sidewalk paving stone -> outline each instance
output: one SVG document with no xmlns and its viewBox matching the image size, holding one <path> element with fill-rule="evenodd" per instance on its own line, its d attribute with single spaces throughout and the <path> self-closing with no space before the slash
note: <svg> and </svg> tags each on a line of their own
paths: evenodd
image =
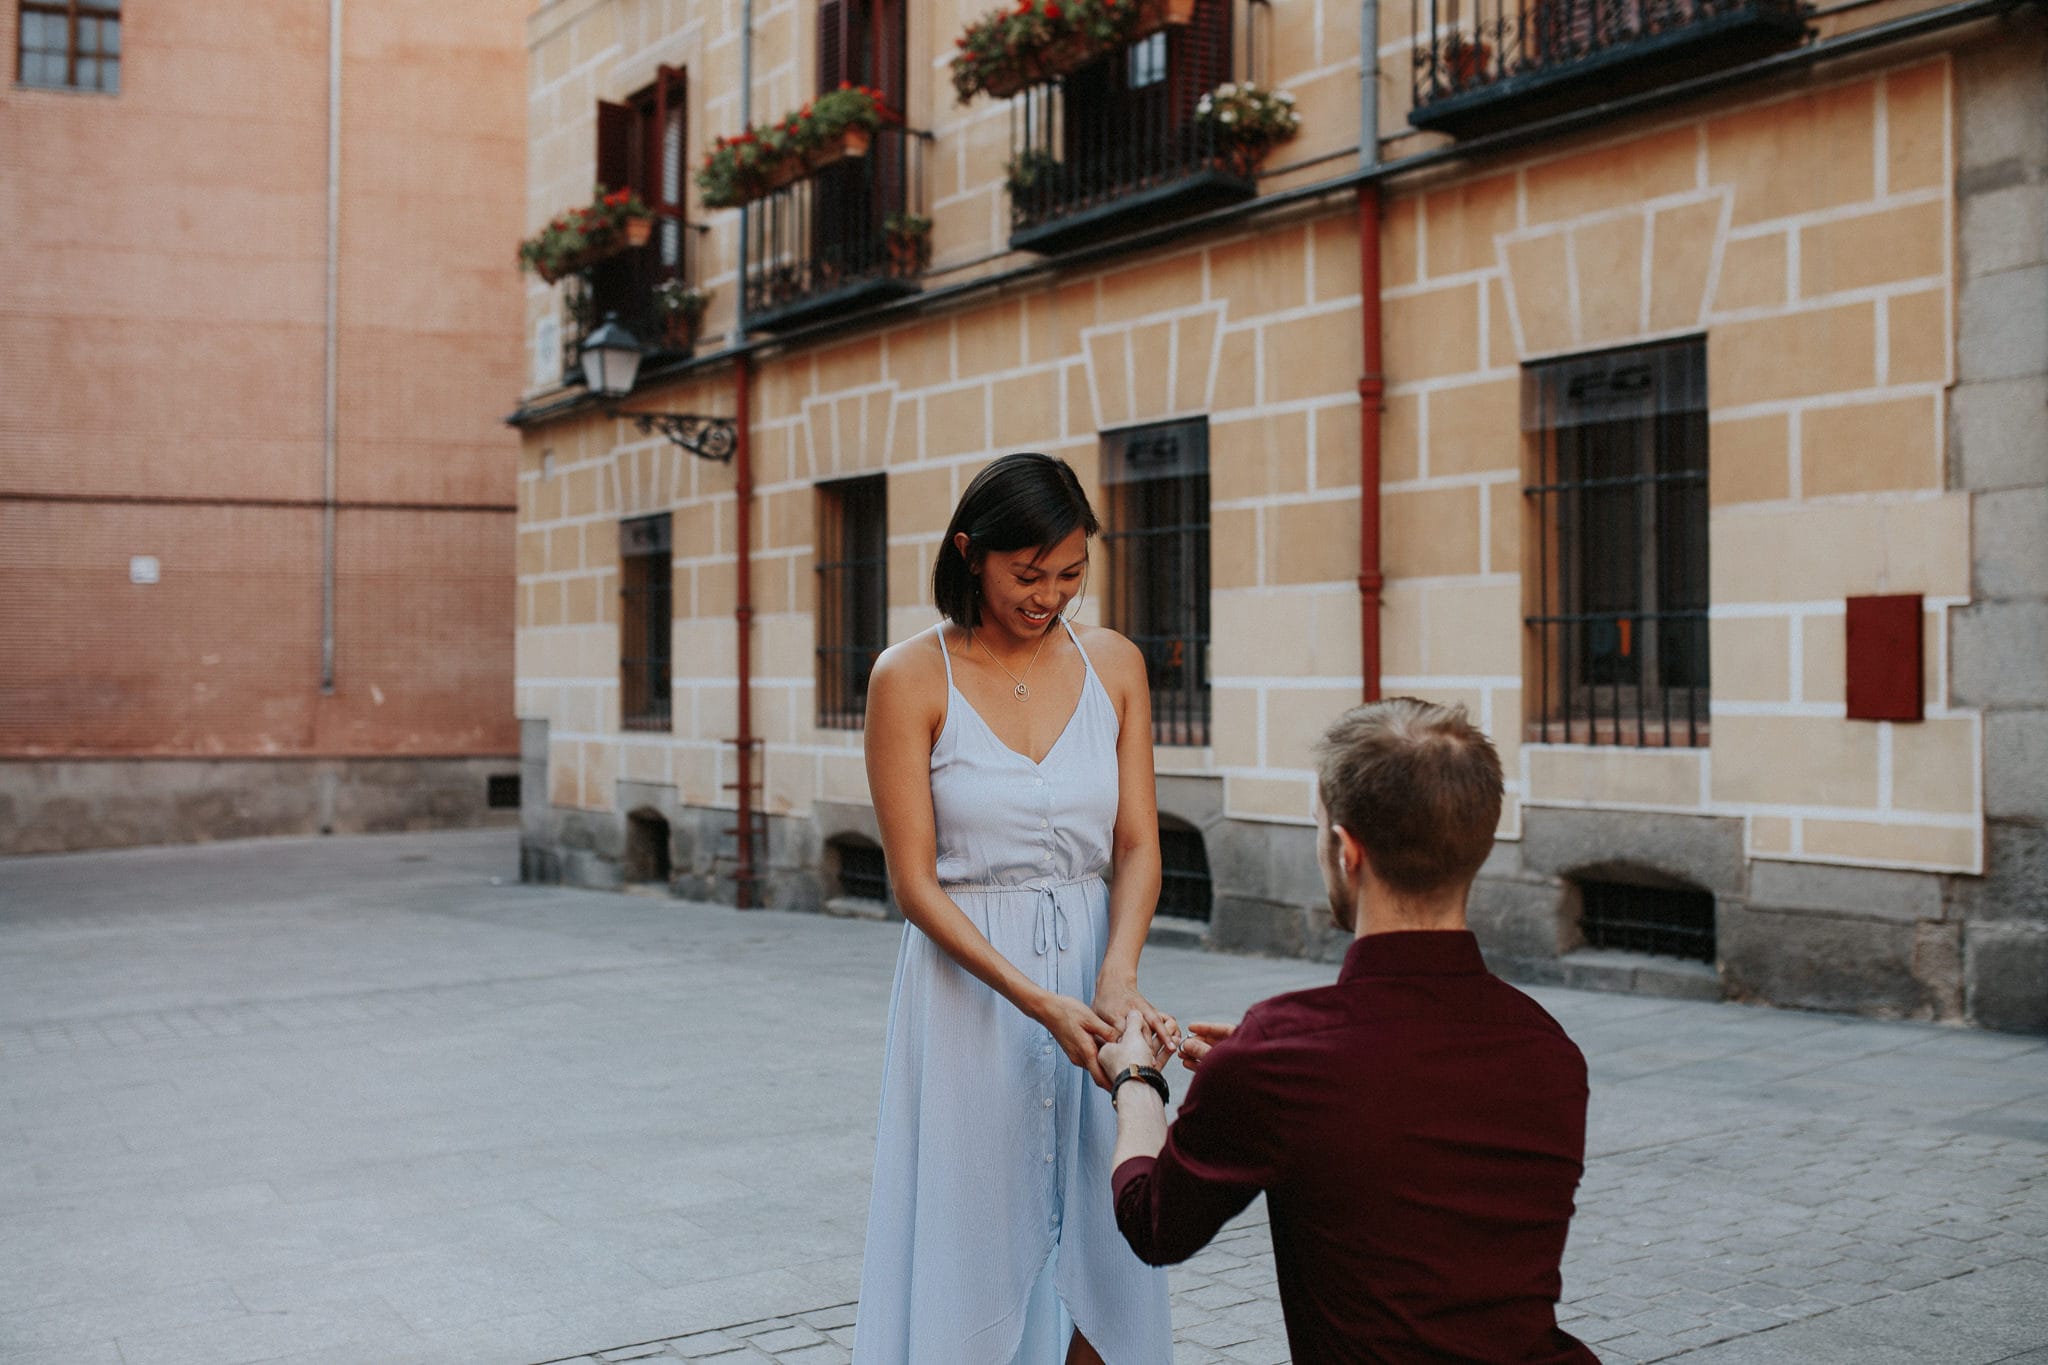
<svg viewBox="0 0 2048 1365">
<path fill-rule="evenodd" d="M 0 862 L 0 1364 L 613 1365 L 623 1361 L 832 1362 L 849 1360 L 887 993 L 898 926 L 512 884 L 514 842 L 497 833 L 259 842 Z M 1594 1087 L 1587 1168 L 1566 1259 L 1560 1319 L 1606 1360 L 1721 1365 L 2048 1365 L 2048 1040 L 1692 1002 L 1531 989 L 1587 1052 Z M 1179 1363 L 1273 1365 L 1288 1358 L 1262 1201 L 1171 1273 Z M 1230 1018 L 1262 996 L 1331 980 L 1329 966 L 1153 948 L 1145 960 L 1148 990 L 1185 1018 Z"/>
</svg>

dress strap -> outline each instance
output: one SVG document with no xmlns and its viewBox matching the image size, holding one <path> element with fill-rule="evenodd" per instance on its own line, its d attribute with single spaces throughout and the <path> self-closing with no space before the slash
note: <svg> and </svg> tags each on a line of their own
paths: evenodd
<svg viewBox="0 0 2048 1365">
<path fill-rule="evenodd" d="M 950 658 L 950 653 L 944 634 L 944 623 L 942 622 L 934 628 L 935 637 L 940 648 L 948 682 L 949 691 L 954 688 L 954 681 Z"/>
<path fill-rule="evenodd" d="M 1095 675 L 1091 660 L 1086 651 L 1080 644 L 1070 622 L 1063 615 L 1061 621 L 1072 642 L 1084 661 L 1084 667 L 1089 675 Z"/>
</svg>

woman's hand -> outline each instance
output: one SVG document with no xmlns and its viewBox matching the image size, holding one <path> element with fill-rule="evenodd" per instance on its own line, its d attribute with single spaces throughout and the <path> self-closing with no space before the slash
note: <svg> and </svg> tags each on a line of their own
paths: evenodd
<svg viewBox="0 0 2048 1365">
<path fill-rule="evenodd" d="M 1182 1065 L 1190 1071 L 1196 1070 L 1214 1044 L 1230 1036 L 1234 1031 L 1235 1025 L 1200 1022 L 1189 1025 L 1189 1036 L 1184 1040 L 1180 1050 Z"/>
<path fill-rule="evenodd" d="M 1138 1013 L 1148 1030 L 1170 1056 L 1181 1045 L 1180 1028 L 1176 1019 L 1153 1007 L 1137 989 L 1135 978 L 1118 975 L 1099 979 L 1093 1005 L 1094 1011 L 1101 1020 L 1111 1027 L 1113 1036 L 1120 1031 L 1127 1016 L 1134 1011 Z"/>
<path fill-rule="evenodd" d="M 1056 993 L 1047 993 L 1032 1012 L 1034 1018 L 1049 1031 L 1070 1062 L 1088 1072 L 1098 1086 L 1108 1089 L 1108 1079 L 1099 1062 L 1098 1053 L 1101 1044 L 1113 1041 L 1118 1037 L 1118 1030 L 1102 1020 L 1094 1009 L 1075 998 Z"/>
</svg>

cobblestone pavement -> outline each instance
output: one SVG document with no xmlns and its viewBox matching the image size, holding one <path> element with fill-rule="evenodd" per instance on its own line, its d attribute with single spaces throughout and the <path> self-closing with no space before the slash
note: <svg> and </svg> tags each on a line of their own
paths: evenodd
<svg viewBox="0 0 2048 1365">
<path fill-rule="evenodd" d="M 505 884 L 515 852 L 506 834 L 259 843 L 0 862 L 0 1365 L 516 1365 L 603 1360 L 846 1361 L 857 1278 L 894 926 Z M 1565 1267 L 1564 1321 L 1608 1362 L 1678 1359 L 1690 1365 L 2048 1365 L 2048 1040 L 1676 1001 L 1532 989 L 1587 1052 L 1594 1079 L 1588 1165 Z M 1257 1204 L 1172 1278 L 1179 1362 L 1275 1362 L 1287 1359 L 1262 1208 Z M 1147 988 L 1184 1018 L 1230 1018 L 1261 996 L 1330 980 L 1333 968 L 1154 948 L 1146 957 Z"/>
</svg>

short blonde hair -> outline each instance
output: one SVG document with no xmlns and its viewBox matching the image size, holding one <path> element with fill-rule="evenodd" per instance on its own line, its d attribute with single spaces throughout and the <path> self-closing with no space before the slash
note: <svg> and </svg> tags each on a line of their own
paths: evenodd
<svg viewBox="0 0 2048 1365">
<path fill-rule="evenodd" d="M 1400 696 L 1348 710 L 1329 726 L 1315 749 L 1320 794 L 1332 823 L 1344 826 L 1363 846 L 1378 877 L 1396 890 L 1411 895 L 1437 892 L 1472 881 L 1489 853 L 1499 821 L 1503 794 L 1501 761 L 1489 738 L 1471 723 L 1464 709 Z"/>
</svg>

